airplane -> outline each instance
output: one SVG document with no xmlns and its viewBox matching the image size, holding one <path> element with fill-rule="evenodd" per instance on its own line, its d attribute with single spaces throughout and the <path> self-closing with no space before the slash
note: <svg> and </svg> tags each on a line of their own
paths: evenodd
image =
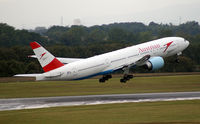
<svg viewBox="0 0 200 124">
<path fill-rule="evenodd" d="M 129 70 L 133 67 L 140 66 L 144 67 L 149 70 L 155 70 L 159 69 L 164 66 L 164 57 L 172 56 L 177 54 L 177 62 L 178 60 L 178 56 L 181 55 L 183 50 L 189 46 L 189 41 L 181 37 L 167 37 L 132 46 L 118 50 L 95 56 L 84 59 L 82 58 L 63 58 L 55 57 L 38 43 L 36 42 L 31 42 L 30 45 L 36 55 L 28 56 L 30 57 L 37 58 L 45 73 L 37 74 L 18 74 L 13 76 L 32 77 L 36 77 L 36 81 L 49 80 L 80 80 L 90 78 L 94 76 L 101 75 L 103 76 L 99 80 L 100 83 L 102 83 L 113 77 L 111 76 L 112 73 L 119 70 L 123 70 L 123 76 L 120 80 L 121 83 L 125 83 L 129 80 L 133 78 L 133 75 L 129 74 Z"/>
</svg>

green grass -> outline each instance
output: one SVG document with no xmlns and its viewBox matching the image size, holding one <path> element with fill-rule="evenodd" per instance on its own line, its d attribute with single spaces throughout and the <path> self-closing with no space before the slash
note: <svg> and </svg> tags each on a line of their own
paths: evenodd
<svg viewBox="0 0 200 124">
<path fill-rule="evenodd" d="M 9 98 L 32 97 L 36 97 L 53 96 L 80 95 L 84 95 L 107 94 L 114 94 L 137 93 L 142 93 L 159 92 L 192 91 L 200 91 L 200 75 L 186 75 L 182 76 L 172 76 L 150 77 L 137 77 L 133 79 L 125 84 L 123 84 L 119 82 L 119 78 L 114 78 L 106 82 L 107 83 L 100 84 L 97 79 L 92 79 L 77 81 L 62 81 L 30 82 L 16 82 L 4 83 L 0 83 L 0 98 Z"/>
<path fill-rule="evenodd" d="M 192 100 L 188 101 L 181 101 L 159 102 L 131 103 L 117 104 L 97 105 L 83 106 L 63 107 L 59 107 L 39 109 L 20 110 L 8 111 L 0 111 L 0 124 L 7 124 L 11 123 L 18 124 L 36 124 L 40 123 L 45 124 L 56 124 L 54 123 L 63 124 L 131 124 L 200 124 L 200 100 Z M 99 84 L 97 79 L 91 79 L 79 81 L 61 81 L 39 82 L 20 82 L 0 83 L 0 98 L 30 97 L 51 96 L 76 95 L 110 94 L 136 93 L 163 92 L 193 91 L 200 91 L 200 75 L 185 75 L 183 76 L 172 76 L 150 77 L 138 77 L 133 79 L 125 84 L 121 84 L 119 81 L 119 78 L 114 78 L 103 84 Z"/>
<path fill-rule="evenodd" d="M 156 102 L 134 103 L 114 104 L 100 105 L 80 106 L 68 107 L 59 107 L 39 109 L 22 110 L 8 111 L 0 111 L 0 123 L 3 124 L 61 124 L 200 124 L 200 100 L 192 100 L 190 101 L 180 101 L 160 102 Z"/>
</svg>

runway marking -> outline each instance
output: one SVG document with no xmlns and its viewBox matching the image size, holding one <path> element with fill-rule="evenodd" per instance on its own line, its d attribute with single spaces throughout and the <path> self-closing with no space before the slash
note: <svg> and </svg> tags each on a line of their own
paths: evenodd
<svg viewBox="0 0 200 124">
<path fill-rule="evenodd" d="M 151 93 L 131 94 L 123 94 L 103 95 L 98 95 L 78 96 L 70 96 L 52 97 L 48 97 L 30 98 L 26 98 L 6 99 L 0 99 L 0 111 L 13 110 L 29 109 L 44 108 L 54 107 L 63 106 L 71 106 L 90 105 L 109 104 L 120 103 L 124 103 L 143 102 L 149 102 L 166 101 L 170 101 L 189 100 L 200 100 L 200 92 L 176 92 L 172 93 Z"/>
</svg>

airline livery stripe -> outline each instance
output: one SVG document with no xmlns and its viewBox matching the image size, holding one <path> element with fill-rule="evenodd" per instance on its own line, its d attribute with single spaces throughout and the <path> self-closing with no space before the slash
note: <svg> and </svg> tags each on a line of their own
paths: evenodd
<svg viewBox="0 0 200 124">
<path fill-rule="evenodd" d="M 41 45 L 36 42 L 31 42 L 30 45 L 32 49 L 35 49 L 41 47 L 39 46 Z"/>
<path fill-rule="evenodd" d="M 50 63 L 43 67 L 43 70 L 46 72 L 50 71 L 63 66 L 64 64 L 60 62 L 60 61 L 55 58 L 50 62 Z"/>
</svg>

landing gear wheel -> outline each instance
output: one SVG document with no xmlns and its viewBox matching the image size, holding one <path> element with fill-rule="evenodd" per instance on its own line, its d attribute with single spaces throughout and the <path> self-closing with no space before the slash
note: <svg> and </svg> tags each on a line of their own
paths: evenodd
<svg viewBox="0 0 200 124">
<path fill-rule="evenodd" d="M 133 75 L 128 75 L 128 78 L 131 79 L 133 78 Z"/>
<path fill-rule="evenodd" d="M 129 75 L 125 74 L 122 79 L 120 79 L 121 84 L 122 83 L 126 83 L 126 81 L 128 81 L 133 78 L 133 75 Z"/>
<path fill-rule="evenodd" d="M 129 79 L 131 78 L 125 77 L 123 78 L 127 81 L 131 80 Z"/>
<path fill-rule="evenodd" d="M 99 79 L 100 84 L 101 83 L 104 83 L 105 81 L 105 80 L 101 78 L 102 79 Z"/>
<path fill-rule="evenodd" d="M 122 83 L 126 83 L 127 80 L 125 79 L 120 79 L 121 84 Z"/>
<path fill-rule="evenodd" d="M 175 61 L 176 63 L 180 63 L 180 61 L 177 57 Z"/>
<path fill-rule="evenodd" d="M 178 52 L 175 60 L 176 63 L 180 63 L 179 57 L 182 53 L 183 52 L 179 52 L 179 54 Z"/>
<path fill-rule="evenodd" d="M 103 77 L 98 80 L 100 81 L 98 82 L 103 83 L 113 77 L 112 76 L 111 74 L 108 75 L 103 75 Z"/>
</svg>

